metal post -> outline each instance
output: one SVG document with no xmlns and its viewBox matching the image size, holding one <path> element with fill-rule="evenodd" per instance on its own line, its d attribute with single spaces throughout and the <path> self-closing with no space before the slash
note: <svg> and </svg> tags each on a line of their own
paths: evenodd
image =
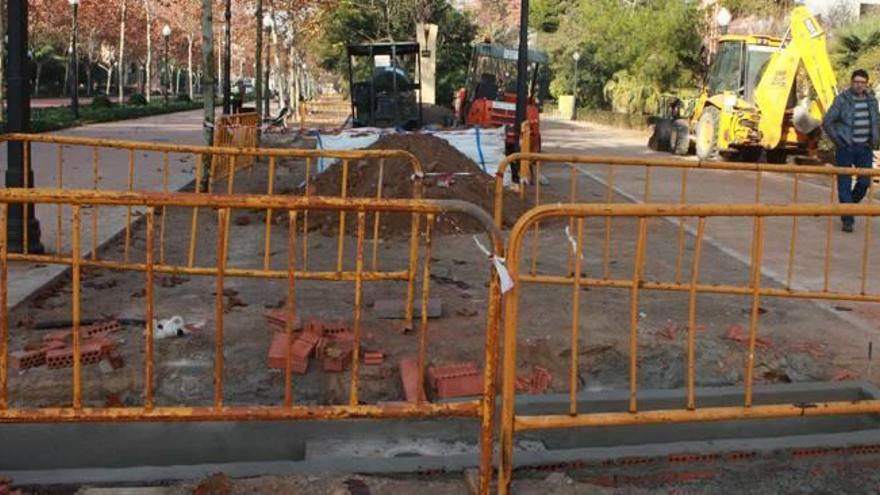
<svg viewBox="0 0 880 495">
<path fill-rule="evenodd" d="M 78 0 L 71 3 L 72 9 L 72 29 L 73 33 L 72 40 L 71 68 L 72 72 L 71 82 L 72 86 L 71 91 L 71 108 L 74 119 L 79 119 L 79 107 L 78 90 L 79 82 L 78 78 L 79 74 L 78 65 Z"/>
<path fill-rule="evenodd" d="M 262 49 L 263 29 L 263 15 L 262 0 L 256 0 L 256 10 L 255 14 L 257 26 L 255 45 L 256 45 L 255 68 L 255 110 L 258 115 L 259 122 L 262 122 L 265 116 L 262 113 L 262 105 L 263 93 L 262 79 L 263 75 L 262 68 L 262 57 L 261 53 Z M 259 140 L 260 127 L 258 124 L 257 131 Z"/>
<path fill-rule="evenodd" d="M 224 50 L 223 53 L 223 112 L 226 116 L 231 113 L 231 22 L 231 0 L 225 0 Z"/>
<path fill-rule="evenodd" d="M 168 105 L 169 96 L 168 95 L 169 91 L 170 79 L 168 71 L 168 57 L 169 41 L 169 37 L 167 34 L 164 38 L 164 74 L 163 87 L 164 101 L 165 105 Z"/>
<path fill-rule="evenodd" d="M 517 69 L 517 91 L 516 114 L 514 126 L 515 139 L 514 146 L 517 151 L 530 151 L 528 150 L 520 150 L 521 134 L 522 123 L 526 120 L 528 100 L 527 100 L 528 56 L 528 30 L 529 0 L 521 0 L 520 34 Z M 517 182 L 519 181 L 519 165 L 512 170 L 513 179 Z"/>
<path fill-rule="evenodd" d="M 28 2 L 9 0 L 7 4 L 8 22 L 8 132 L 28 132 L 30 128 L 30 83 L 28 75 Z M 26 205 L 28 212 L 27 218 L 21 203 L 13 203 L 8 206 L 7 239 L 9 252 L 24 252 L 23 225 L 26 217 L 28 224 L 28 251 L 33 254 L 40 254 L 45 251 L 40 241 L 40 226 L 34 215 L 33 204 Z M 8 157 L 8 165 L 5 177 L 6 188 L 23 187 L 26 183 L 28 187 L 33 187 L 34 183 L 33 173 L 30 166 L 25 164 L 26 156 L 23 141 L 9 141 L 7 145 Z"/>
</svg>

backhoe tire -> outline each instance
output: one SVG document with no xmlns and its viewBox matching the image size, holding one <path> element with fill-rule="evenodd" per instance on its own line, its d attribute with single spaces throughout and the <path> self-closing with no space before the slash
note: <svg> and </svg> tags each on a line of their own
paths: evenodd
<svg viewBox="0 0 880 495">
<path fill-rule="evenodd" d="M 756 163 L 760 161 L 764 152 L 763 148 L 757 147 L 749 147 L 740 149 L 734 156 L 735 160 L 739 162 L 752 163 Z"/>
<path fill-rule="evenodd" d="M 655 151 L 662 152 L 668 152 L 672 149 L 674 130 L 674 125 L 672 120 L 664 118 L 660 118 L 655 121 L 653 132 L 648 143 L 649 148 Z"/>
<path fill-rule="evenodd" d="M 697 124 L 696 133 L 696 153 L 699 159 L 705 161 L 718 161 L 720 157 L 718 146 L 719 118 L 719 110 L 714 107 L 706 107 L 703 111 Z"/>
<path fill-rule="evenodd" d="M 786 164 L 788 160 L 788 152 L 784 149 L 775 149 L 771 150 L 767 150 L 766 154 L 767 158 L 767 162 L 773 164 Z"/>
<path fill-rule="evenodd" d="M 675 135 L 672 150 L 676 155 L 684 156 L 689 154 L 690 148 L 690 132 L 688 119 L 679 119 L 674 121 Z"/>
</svg>

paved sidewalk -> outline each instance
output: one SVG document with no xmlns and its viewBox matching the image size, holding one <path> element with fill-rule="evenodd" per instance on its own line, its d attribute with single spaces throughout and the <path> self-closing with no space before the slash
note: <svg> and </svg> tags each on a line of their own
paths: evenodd
<svg viewBox="0 0 880 495">
<path fill-rule="evenodd" d="M 850 292 L 859 293 L 862 285 L 862 257 L 865 244 L 865 218 L 857 218 L 856 231 L 853 235 L 841 232 L 839 218 L 831 221 L 832 237 L 830 245 L 826 245 L 828 223 L 827 218 L 804 217 L 799 220 L 792 286 L 801 290 Z M 648 133 L 618 129 L 589 123 L 549 119 L 541 124 L 544 135 L 544 150 L 548 152 L 626 156 L 634 158 L 676 158 L 671 154 L 653 152 L 647 148 Z M 700 170 L 688 173 L 687 203 L 754 203 L 757 174 L 749 172 Z M 765 236 L 763 260 L 763 285 L 776 283 L 784 286 L 787 282 L 792 226 L 792 218 L 768 218 L 765 223 Z M 745 274 L 751 258 L 753 220 L 745 218 L 714 218 L 706 224 L 706 238 L 743 264 Z M 852 327 L 841 329 L 846 338 L 866 342 L 880 335 L 880 309 L 869 303 L 816 302 L 821 306 L 827 308 L 850 323 Z M 650 203 L 680 203 L 682 170 L 655 168 L 651 176 Z M 614 190 L 631 202 L 643 202 L 645 186 L 645 168 L 617 166 L 615 170 Z M 793 175 L 766 173 L 763 177 L 761 201 L 766 204 L 787 204 L 792 202 Z M 829 178 L 801 176 L 798 202 L 828 204 L 830 200 Z M 865 293 L 874 294 L 880 293 L 880 275 L 876 268 L 880 254 L 880 220 L 874 219 L 871 226 L 870 252 Z M 607 181 L 607 167 L 602 165 L 584 165 L 577 168 L 581 177 L 593 179 L 604 186 Z M 567 182 L 568 170 L 548 167 L 541 172 L 553 179 Z M 829 278 L 825 280 L 825 258 L 830 246 Z M 687 221 L 688 231 L 695 232 L 696 219 Z M 852 310 L 842 312 L 833 310 L 840 305 Z M 581 197 L 586 198 L 585 185 L 581 185 Z M 682 160 L 696 160 L 691 156 Z"/>
<path fill-rule="evenodd" d="M 202 110 L 191 111 L 129 120 L 90 125 L 59 131 L 51 134 L 84 137 L 132 140 L 179 144 L 203 144 Z M 60 265 L 37 265 L 29 263 L 10 263 L 9 283 L 8 306 L 12 308 L 64 271 L 67 267 Z M 75 146 L 63 146 L 63 182 L 64 189 L 92 189 L 92 149 Z M 102 150 L 99 154 L 100 189 L 105 190 L 126 190 L 128 186 L 128 150 Z M 33 144 L 32 149 L 32 163 L 36 187 L 57 187 L 58 144 Z M 162 189 L 162 153 L 136 152 L 134 191 L 157 191 Z M 176 154 L 169 157 L 169 190 L 178 190 L 193 181 L 195 162 L 192 156 Z M 42 242 L 48 253 L 58 253 L 57 207 L 49 205 L 37 206 L 36 214 L 41 223 Z M 98 246 L 125 229 L 126 212 L 125 208 L 100 208 L 99 213 Z M 82 253 L 88 253 L 91 249 L 91 209 L 82 209 Z M 70 254 L 70 210 L 64 209 L 60 252 Z M 0 148 L 0 169 L 6 171 L 7 151 L 4 143 Z"/>
</svg>

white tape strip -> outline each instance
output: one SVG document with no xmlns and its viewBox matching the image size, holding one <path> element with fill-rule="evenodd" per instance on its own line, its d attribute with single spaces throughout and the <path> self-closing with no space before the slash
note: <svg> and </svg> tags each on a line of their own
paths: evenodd
<svg viewBox="0 0 880 495">
<path fill-rule="evenodd" d="M 584 258 L 583 253 L 578 253 L 578 249 L 577 242 L 570 232 L 569 226 L 565 226 L 565 233 L 571 245 L 572 249 L 572 253 L 579 256 L 582 261 Z"/>
<path fill-rule="evenodd" d="M 501 292 L 503 294 L 509 291 L 514 287 L 514 283 L 505 264 L 505 259 L 494 255 L 480 242 L 477 236 L 472 236 L 477 246 L 492 262 L 495 269 L 498 274 L 499 278 Z"/>
</svg>

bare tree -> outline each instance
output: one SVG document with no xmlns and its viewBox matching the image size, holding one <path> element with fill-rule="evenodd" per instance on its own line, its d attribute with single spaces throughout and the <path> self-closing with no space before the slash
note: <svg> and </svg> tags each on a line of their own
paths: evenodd
<svg viewBox="0 0 880 495">
<path fill-rule="evenodd" d="M 215 117 L 215 85 L 213 16 L 213 4 L 212 0 L 202 0 L 202 50 L 203 60 L 201 82 L 203 99 L 204 103 L 204 126 L 206 145 L 213 145 L 213 129 Z"/>
<path fill-rule="evenodd" d="M 126 20 L 127 0 L 121 0 L 120 34 L 118 59 L 117 63 L 119 72 L 118 77 L 118 88 L 119 104 L 124 104 L 125 67 L 124 48 L 125 50 L 125 32 Z M 108 94 L 109 92 L 109 83 L 108 85 Z"/>
</svg>

